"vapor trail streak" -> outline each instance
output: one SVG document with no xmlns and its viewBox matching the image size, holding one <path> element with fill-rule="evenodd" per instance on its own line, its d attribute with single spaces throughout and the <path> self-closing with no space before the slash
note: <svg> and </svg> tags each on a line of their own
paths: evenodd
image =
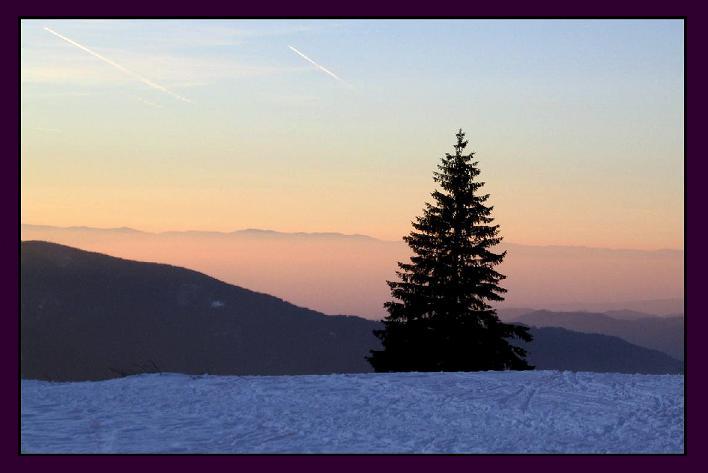
<svg viewBox="0 0 708 473">
<path fill-rule="evenodd" d="M 125 74 L 130 76 L 157 90 L 161 91 L 177 99 L 188 103 L 192 103 L 190 100 L 170 90 L 165 87 L 150 80 L 136 73 L 131 71 L 124 67 L 80 44 L 66 37 L 47 27 L 44 27 L 43 29 L 65 41 L 79 48 L 106 63 L 116 68 Z"/>
<path fill-rule="evenodd" d="M 334 78 L 346 84 L 348 83 L 339 77 L 334 73 L 323 66 L 319 64 L 292 46 L 288 45 L 289 50 L 290 49 L 307 61 L 309 62 L 317 68 Z"/>
</svg>

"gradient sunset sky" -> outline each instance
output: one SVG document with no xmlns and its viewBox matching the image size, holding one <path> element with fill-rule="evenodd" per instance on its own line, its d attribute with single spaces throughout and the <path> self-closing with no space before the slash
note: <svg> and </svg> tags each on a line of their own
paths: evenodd
<svg viewBox="0 0 708 473">
<path fill-rule="evenodd" d="M 407 233 L 434 188 L 431 175 L 442 154 L 452 151 L 456 129 L 463 128 L 478 158 L 496 218 L 507 241 L 530 244 L 555 244 L 644 249 L 683 248 L 683 96 L 683 22 L 662 20 L 514 21 L 488 20 L 408 21 L 104 20 L 23 20 L 21 30 L 21 222 L 62 226 L 131 227 L 149 231 L 263 228 L 285 231 L 361 233 L 392 241 Z"/>
</svg>

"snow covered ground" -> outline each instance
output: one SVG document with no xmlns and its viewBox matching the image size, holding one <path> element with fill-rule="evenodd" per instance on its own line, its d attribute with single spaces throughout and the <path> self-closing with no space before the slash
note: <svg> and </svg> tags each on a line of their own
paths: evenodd
<svg viewBox="0 0 708 473">
<path fill-rule="evenodd" d="M 224 452 L 232 453 L 317 452 L 381 453 L 588 452 L 654 452 L 683 453 L 684 376 L 666 375 L 637 375 L 534 371 L 522 372 L 361 374 L 357 375 L 252 377 L 152 374 L 98 382 L 54 383 L 30 380 L 21 381 L 21 450 L 25 452 Z"/>
</svg>

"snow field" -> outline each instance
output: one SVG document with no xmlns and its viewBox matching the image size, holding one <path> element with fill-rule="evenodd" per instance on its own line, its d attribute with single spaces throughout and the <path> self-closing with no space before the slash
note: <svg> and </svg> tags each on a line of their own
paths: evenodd
<svg viewBox="0 0 708 473">
<path fill-rule="evenodd" d="M 73 452 L 148 453 L 548 453 L 683 453 L 683 416 L 684 376 L 531 371 L 527 372 L 413 373 L 306 376 L 194 376 L 174 374 L 151 374 L 97 382 L 55 383 L 23 379 L 21 383 L 21 450 L 25 453 Z"/>
</svg>

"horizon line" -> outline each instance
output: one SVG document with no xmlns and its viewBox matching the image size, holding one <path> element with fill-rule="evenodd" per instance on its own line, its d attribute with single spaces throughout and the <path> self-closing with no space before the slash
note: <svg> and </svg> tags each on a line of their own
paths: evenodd
<svg viewBox="0 0 708 473">
<path fill-rule="evenodd" d="M 224 236 L 248 232 L 256 232 L 295 236 L 336 236 L 352 238 L 363 238 L 385 243 L 401 243 L 403 239 L 393 240 L 384 239 L 365 234 L 358 233 L 350 234 L 332 231 L 305 232 L 299 231 L 292 232 L 252 227 L 238 229 L 230 231 L 208 230 L 181 230 L 147 231 L 126 226 L 114 227 L 96 227 L 81 225 L 60 226 L 43 224 L 21 223 L 20 226 L 35 227 L 44 227 L 49 229 L 68 230 L 91 230 L 108 232 L 115 231 L 131 232 L 152 235 L 181 234 L 195 233 L 208 234 L 216 234 Z M 685 252 L 685 248 L 670 248 L 642 249 L 622 247 L 610 247 L 564 244 L 532 244 L 509 241 L 506 244 L 540 248 L 562 248 L 585 249 L 599 249 L 613 251 L 632 251 L 653 253 L 664 252 Z"/>
</svg>

